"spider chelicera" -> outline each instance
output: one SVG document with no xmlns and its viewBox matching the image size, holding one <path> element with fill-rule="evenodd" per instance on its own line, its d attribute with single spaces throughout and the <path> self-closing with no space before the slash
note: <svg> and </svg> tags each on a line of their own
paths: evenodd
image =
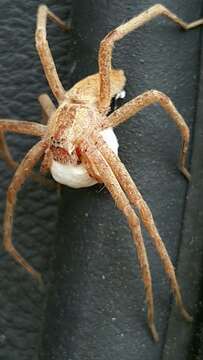
<svg viewBox="0 0 203 360">
<path fill-rule="evenodd" d="M 127 219 L 135 245 L 146 293 L 148 324 L 154 340 L 158 341 L 158 334 L 155 328 L 152 283 L 148 260 L 140 225 L 141 220 L 152 239 L 172 288 L 176 301 L 181 313 L 186 320 L 191 321 L 191 317 L 185 310 L 173 265 L 157 229 L 150 210 L 122 162 L 117 155 L 118 145 L 113 128 L 127 120 L 141 110 L 154 103 L 159 103 L 178 127 L 182 140 L 180 155 L 180 171 L 190 180 L 190 175 L 186 167 L 186 159 L 189 141 L 189 130 L 183 118 L 167 95 L 155 90 L 146 91 L 109 114 L 111 100 L 123 90 L 126 80 L 124 72 L 111 67 L 112 51 L 115 42 L 121 39 L 126 35 L 159 15 L 164 15 L 186 30 L 193 28 L 203 23 L 203 19 L 187 24 L 162 5 L 157 4 L 113 30 L 101 41 L 98 58 L 99 72 L 84 79 L 75 84 L 70 90 L 65 91 L 58 76 L 46 37 L 46 23 L 48 18 L 54 21 L 64 30 L 69 30 L 68 26 L 45 6 L 41 5 L 38 10 L 36 34 L 36 45 L 47 80 L 58 103 L 57 110 L 48 95 L 43 94 L 38 98 L 44 113 L 44 124 L 27 121 L 23 121 L 4 119 L 0 119 L 0 146 L 1 154 L 8 164 L 16 170 L 15 174 L 8 188 L 4 224 L 4 230 L 3 241 L 5 249 L 34 277 L 41 281 L 41 276 L 18 252 L 12 244 L 12 230 L 13 216 L 17 193 L 29 175 L 45 184 L 48 180 L 39 175 L 35 174 L 31 171 L 37 162 L 42 156 L 41 172 L 44 173 L 49 170 L 57 182 L 73 187 L 87 187 L 99 182 L 104 184 L 109 191 L 117 206 Z M 28 152 L 19 165 L 13 160 L 4 137 L 4 132 L 13 132 L 32 135 L 42 138 Z M 135 212 L 133 206 L 137 207 L 139 218 Z"/>
</svg>

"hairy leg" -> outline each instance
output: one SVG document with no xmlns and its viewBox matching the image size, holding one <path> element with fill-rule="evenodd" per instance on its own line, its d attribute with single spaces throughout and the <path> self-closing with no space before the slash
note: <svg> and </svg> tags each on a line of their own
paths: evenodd
<svg viewBox="0 0 203 360">
<path fill-rule="evenodd" d="M 15 133 L 31 135 L 41 137 L 45 135 L 47 127 L 41 124 L 34 122 L 28 121 L 24 121 L 5 119 L 0 119 L 0 132 L 15 132 Z"/>
<path fill-rule="evenodd" d="M 43 124 L 47 124 L 49 119 L 54 112 L 55 112 L 56 108 L 49 96 L 46 94 L 41 94 L 38 99 L 39 102 L 42 108 L 42 120 Z"/>
<path fill-rule="evenodd" d="M 121 25 L 106 35 L 106 37 L 101 41 L 98 61 L 99 65 L 100 83 L 100 99 L 99 108 L 101 112 L 107 112 L 110 105 L 110 76 L 111 66 L 112 52 L 115 42 L 121 39 L 129 33 L 143 25 L 158 16 L 162 15 L 167 17 L 185 30 L 187 30 L 203 24 L 203 19 L 198 20 L 190 23 L 185 22 L 179 18 L 173 13 L 161 4 L 156 4 L 140 14 L 134 17 L 127 22 Z"/>
<path fill-rule="evenodd" d="M 16 132 L 16 133 L 32 135 L 41 137 L 45 135 L 47 127 L 43 125 L 36 123 L 24 121 L 12 120 L 1 119 L 0 122 L 0 157 L 2 157 L 6 163 L 12 170 L 16 170 L 19 164 L 13 158 L 7 145 L 4 133 L 8 131 L 9 132 Z M 30 177 L 35 181 L 39 183 L 44 186 L 46 186 L 51 189 L 57 188 L 54 181 L 45 178 L 39 174 L 31 172 Z"/>
<path fill-rule="evenodd" d="M 2 157 L 10 169 L 15 170 L 17 168 L 18 164 L 12 157 L 12 156 L 6 142 L 6 140 L 3 132 L 0 132 L 0 157 Z"/>
<path fill-rule="evenodd" d="M 60 19 L 48 9 L 46 5 L 40 5 L 38 9 L 37 20 L 37 25 L 35 38 L 37 51 L 38 51 L 44 71 L 50 87 L 54 95 L 59 102 L 63 101 L 65 95 L 65 91 L 58 76 L 54 61 L 46 37 L 46 29 L 47 17 L 53 21 L 60 26 L 62 30 L 67 31 L 71 29 Z"/>
<path fill-rule="evenodd" d="M 40 124 L 28 121 L 22 121 L 6 119 L 0 119 L 0 153 L 3 158 L 6 162 L 9 167 L 14 170 L 17 168 L 18 162 L 14 161 L 7 145 L 6 140 L 4 134 L 6 132 L 14 132 L 22 134 L 32 135 L 42 137 L 46 132 L 46 127 Z"/>
<path fill-rule="evenodd" d="M 160 257 L 162 263 L 165 270 L 166 274 L 170 281 L 171 285 L 177 304 L 180 309 L 182 315 L 187 321 L 191 321 L 192 319 L 185 309 L 184 306 L 179 286 L 176 277 L 174 268 L 164 244 L 160 236 L 155 224 L 152 214 L 150 210 L 129 174 L 125 167 L 118 157 L 114 153 L 106 144 L 101 136 L 95 136 L 95 140 L 100 151 L 103 156 L 113 170 L 113 172 L 121 186 L 127 195 L 131 203 L 136 206 L 139 212 L 142 221 L 145 227 L 150 235 L 152 239 L 157 252 Z"/>
<path fill-rule="evenodd" d="M 148 324 L 152 335 L 154 340 L 158 341 L 159 338 L 156 329 L 154 321 L 154 308 L 151 275 L 145 247 L 141 231 L 140 223 L 138 218 L 131 206 L 128 200 L 114 175 L 112 170 L 96 147 L 94 145 L 90 146 L 87 143 L 82 150 L 84 154 L 85 153 L 90 164 L 94 166 L 93 173 L 96 169 L 101 179 L 111 194 L 118 208 L 122 211 L 126 218 L 130 227 L 136 248 L 140 267 L 145 288 L 147 306 Z"/>
<path fill-rule="evenodd" d="M 3 239 L 3 243 L 5 248 L 15 260 L 29 272 L 31 273 L 33 277 L 42 282 L 40 273 L 33 269 L 28 263 L 18 252 L 13 245 L 12 240 L 12 235 L 13 217 L 15 205 L 16 203 L 17 193 L 20 189 L 28 176 L 29 176 L 31 172 L 33 167 L 43 154 L 46 148 L 46 144 L 44 140 L 41 140 L 35 145 L 31 148 L 25 157 L 20 164 L 16 172 L 8 189 L 7 194 L 6 208 L 4 218 Z"/>
<path fill-rule="evenodd" d="M 128 102 L 118 109 L 112 113 L 109 117 L 105 118 L 103 123 L 102 128 L 114 127 L 127 120 L 146 107 L 155 103 L 158 103 L 170 116 L 170 117 L 175 123 L 180 132 L 182 143 L 180 153 L 179 167 L 184 176 L 190 181 L 191 177 L 186 167 L 187 154 L 189 145 L 190 134 L 189 129 L 181 114 L 179 113 L 174 105 L 168 96 L 161 92 L 154 90 L 149 90 Z"/>
</svg>

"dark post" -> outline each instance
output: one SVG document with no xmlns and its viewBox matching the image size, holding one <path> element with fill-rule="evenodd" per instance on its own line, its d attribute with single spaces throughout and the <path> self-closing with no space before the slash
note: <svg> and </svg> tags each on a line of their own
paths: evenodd
<svg viewBox="0 0 203 360">
<path fill-rule="evenodd" d="M 162 359 L 162 351 L 167 333 L 168 320 L 170 313 L 171 298 L 169 292 L 169 285 L 148 235 L 143 231 L 151 267 L 154 289 L 156 322 L 160 337 L 160 343 L 154 344 L 149 333 L 146 320 L 146 307 L 143 287 L 133 242 L 125 221 L 115 206 L 108 192 L 99 185 L 91 188 L 78 190 L 62 188 L 58 227 L 58 234 L 55 244 L 55 257 L 53 264 L 55 279 L 49 294 L 46 319 L 41 350 L 41 359 L 87 360 L 128 359 Z M 120 145 L 120 156 L 152 210 L 157 226 L 174 264 L 177 264 L 178 254 L 182 240 L 181 236 L 184 214 L 187 183 L 178 170 L 177 164 L 180 139 L 177 130 L 168 117 L 158 106 L 152 106 L 131 119 L 116 130 Z M 164 92 L 170 97 L 191 127 L 195 118 L 195 112 L 199 63 L 199 28 L 186 33 L 165 18 L 157 18 L 116 44 L 113 56 L 114 67 L 124 69 L 127 77 L 127 101 L 148 89 L 154 88 Z M 74 82 L 92 73 L 97 72 L 97 56 L 99 43 L 106 33 L 157 2 L 153 1 L 89 1 L 73 0 L 73 37 L 72 48 L 66 50 L 74 52 L 74 59 L 72 81 Z M 183 0 L 173 1 L 169 0 L 161 2 L 183 19 L 189 22 L 200 17 L 201 0 L 190 2 Z M 186 278 L 180 278 L 185 303 L 190 305 L 190 289 Z M 179 334 L 185 328 L 192 328 L 184 320 L 180 319 L 173 335 L 177 343 Z M 177 311 L 176 316 L 180 318 Z"/>
</svg>

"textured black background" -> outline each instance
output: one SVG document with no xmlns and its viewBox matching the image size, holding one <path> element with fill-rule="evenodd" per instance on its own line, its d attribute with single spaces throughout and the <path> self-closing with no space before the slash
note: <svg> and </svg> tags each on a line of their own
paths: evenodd
<svg viewBox="0 0 203 360">
<path fill-rule="evenodd" d="M 29 1 L 17 0 L 13 2 L 1 0 L 0 7 L 0 117 L 4 117 L 20 119 L 27 119 L 39 121 L 41 116 L 40 107 L 37 100 L 39 94 L 47 91 L 48 87 L 43 74 L 37 53 L 35 49 L 34 38 L 37 8 L 40 2 L 35 0 Z M 6 254 L 2 250 L 0 262 L 1 266 L 0 275 L 0 360 L 22 360 L 33 359 L 36 353 L 41 329 L 42 317 L 46 294 L 41 294 L 30 276 Z M 26 259 L 45 275 L 45 283 L 48 275 L 48 265 L 51 254 L 53 240 L 56 235 L 57 201 L 56 194 L 41 187 L 37 184 L 29 181 L 23 188 L 19 195 L 15 219 L 13 240 L 16 246 Z M 69 36 L 60 31 L 56 26 L 50 26 L 51 28 L 49 32 L 59 70 L 66 86 L 70 66 L 68 66 L 69 54 Z M 36 140 L 30 137 L 10 135 L 8 137 L 13 154 L 16 159 L 21 159 L 24 154 Z M 2 224 L 6 190 L 12 175 L 3 162 L 0 160 L 0 207 L 1 211 L 0 222 L 0 229 Z M 59 2 L 51 0 L 43 1 L 65 19 L 69 17 L 70 2 L 66 1 Z"/>
<path fill-rule="evenodd" d="M 147 329 L 143 285 L 140 279 L 133 243 L 125 221 L 115 207 L 106 190 L 99 191 L 97 187 L 87 190 L 63 190 L 58 225 L 56 230 L 57 209 L 56 204 L 56 195 L 31 182 L 20 192 L 15 221 L 14 240 L 21 253 L 38 269 L 44 274 L 46 283 L 51 279 L 47 269 L 52 250 L 52 239 L 56 238 L 53 285 L 50 290 L 41 351 L 41 359 L 141 359 L 156 359 L 161 358 L 166 332 L 171 300 L 167 282 L 150 240 L 144 232 L 153 276 L 157 326 L 161 337 L 160 343 L 156 346 L 152 342 Z M 120 146 L 120 155 L 150 206 L 161 234 L 175 264 L 181 239 L 187 183 L 179 173 L 176 165 L 180 139 L 174 126 L 168 120 L 166 115 L 157 105 L 146 110 L 117 130 Z M 127 93 L 128 100 L 149 88 L 156 88 L 165 92 L 170 96 L 189 124 L 195 121 L 195 114 L 199 69 L 199 29 L 184 33 L 168 21 L 159 18 L 131 35 L 117 45 L 114 54 L 115 65 L 124 69 L 128 78 Z M 19 0 L 14 3 L 2 0 L 0 6 L 0 57 L 1 117 L 40 119 L 40 111 L 36 96 L 47 90 L 47 85 L 44 79 L 34 45 L 35 20 L 38 1 L 27 2 Z M 157 2 L 154 1 L 84 1 L 74 0 L 73 32 L 67 36 L 51 25 L 49 37 L 64 85 L 68 88 L 70 83 L 96 70 L 96 58 L 99 42 L 108 30 Z M 0 337 L 0 359 L 20 359 L 37 358 L 37 350 L 40 339 L 44 305 L 47 294 L 41 294 L 29 275 L 2 252 L 1 258 Z M 184 0 L 172 1 L 161 1 L 187 21 L 200 18 L 202 1 L 198 0 L 191 2 Z M 16 158 L 20 158 L 33 142 L 31 138 L 9 135 L 9 139 Z M 69 16 L 70 1 L 43 1 L 66 20 Z M 5 191 L 12 175 L 1 161 L 1 208 L 4 209 Z M 179 322 L 175 329 L 174 338 L 188 325 L 175 312 Z M 188 305 L 190 296 L 186 278 L 181 281 L 185 296 L 185 301 Z"/>
</svg>

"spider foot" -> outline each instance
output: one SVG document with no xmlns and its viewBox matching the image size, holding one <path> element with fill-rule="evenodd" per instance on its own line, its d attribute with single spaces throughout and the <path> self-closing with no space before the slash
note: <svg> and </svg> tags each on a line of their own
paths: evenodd
<svg viewBox="0 0 203 360">
<path fill-rule="evenodd" d="M 191 180 L 191 175 L 187 169 L 187 168 L 180 166 L 180 170 L 186 179 L 190 182 Z"/>
<path fill-rule="evenodd" d="M 152 337 L 155 342 L 158 342 L 159 341 L 159 337 L 158 333 L 156 329 L 156 327 L 154 323 L 148 323 Z"/>
<path fill-rule="evenodd" d="M 42 277 L 40 273 L 36 271 L 35 270 L 32 274 L 33 277 L 38 283 L 39 288 L 41 292 L 44 292 L 45 287 Z"/>
<path fill-rule="evenodd" d="M 193 322 L 193 317 L 186 311 L 184 307 L 181 308 L 181 313 L 184 319 L 189 322 Z"/>
</svg>

